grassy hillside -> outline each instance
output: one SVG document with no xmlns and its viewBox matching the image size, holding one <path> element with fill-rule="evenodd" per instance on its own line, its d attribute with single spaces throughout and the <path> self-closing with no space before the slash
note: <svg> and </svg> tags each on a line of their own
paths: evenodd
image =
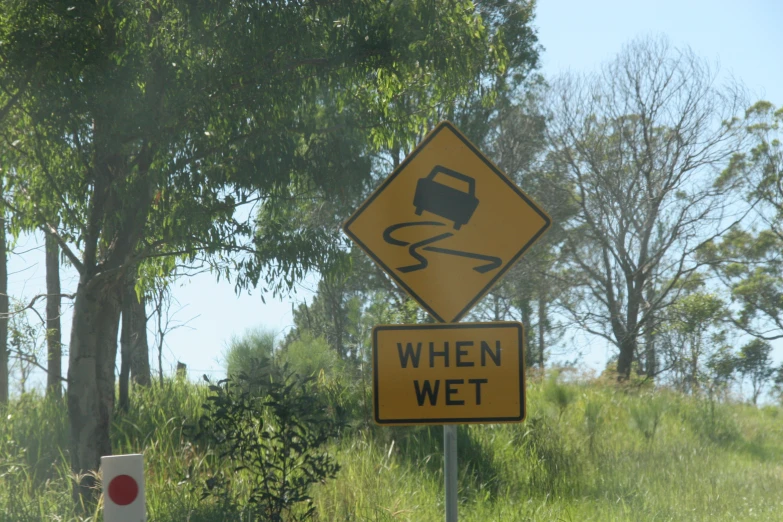
<svg viewBox="0 0 783 522">
<path fill-rule="evenodd" d="M 462 426 L 459 431 L 460 487 L 460 521 L 520 520 L 609 521 L 783 520 L 783 416 L 779 407 L 754 408 L 743 404 L 712 403 L 667 392 L 625 391 L 598 382 L 563 385 L 535 380 L 528 385 L 528 421 L 518 425 Z M 331 448 L 342 468 L 336 479 L 311 490 L 321 521 L 434 521 L 443 519 L 441 427 L 379 428 L 359 419 Z M 202 479 L 206 470 L 221 466 L 208 449 L 193 443 L 183 426 L 195 419 L 207 394 L 205 386 L 170 381 L 134 395 L 132 411 L 116 419 L 113 442 L 115 453 L 144 452 L 147 472 L 147 498 L 150 521 L 223 521 L 217 507 L 208 500 L 202 502 L 191 485 Z M 70 501 L 70 477 L 67 464 L 67 425 L 64 406 L 29 394 L 13 403 L 0 419 L 0 521 L 100 520 L 100 516 L 79 519 Z"/>
</svg>

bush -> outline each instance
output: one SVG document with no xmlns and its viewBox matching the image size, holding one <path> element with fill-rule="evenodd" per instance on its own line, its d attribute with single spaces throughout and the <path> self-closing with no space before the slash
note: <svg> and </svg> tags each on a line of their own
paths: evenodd
<svg viewBox="0 0 783 522">
<path fill-rule="evenodd" d="M 568 439 L 558 427 L 559 423 L 551 423 L 546 416 L 534 416 L 526 422 L 525 430 L 517 432 L 515 443 L 520 445 L 532 461 L 533 467 L 529 470 L 528 485 L 533 492 L 544 495 L 560 495 L 565 494 L 577 496 L 581 493 L 583 473 L 583 462 L 579 451 L 568 444 Z"/>
<path fill-rule="evenodd" d="M 647 442 L 652 443 L 656 434 L 658 426 L 659 426 L 664 412 L 664 402 L 660 397 L 654 396 L 650 396 L 642 398 L 640 403 L 635 404 L 630 407 L 630 413 L 633 420 L 634 424 L 647 441 Z"/>
<path fill-rule="evenodd" d="M 67 412 L 66 402 L 64 398 L 43 397 L 35 392 L 21 395 L 9 405 L 7 409 L 0 408 L 0 473 L 4 472 L 6 465 L 16 464 L 18 469 L 26 473 L 36 487 L 57 475 L 56 468 L 61 460 L 60 448 L 67 447 L 68 435 Z"/>
<path fill-rule="evenodd" d="M 214 449 L 220 461 L 219 469 L 201 482 L 202 498 L 212 497 L 217 499 L 225 513 L 241 514 L 248 513 L 261 520 L 273 522 L 308 520 L 314 516 L 315 510 L 308 492 L 309 486 L 335 477 L 339 467 L 324 449 L 325 444 L 338 433 L 341 426 L 329 413 L 316 392 L 313 379 L 295 374 L 284 367 L 267 372 L 264 377 L 243 372 L 209 387 L 210 393 L 204 406 L 205 411 L 199 420 L 197 440 L 206 442 Z"/>
<path fill-rule="evenodd" d="M 694 411 L 686 417 L 694 431 L 701 439 L 720 445 L 724 445 L 732 443 L 741 438 L 741 432 L 734 418 L 727 412 L 726 408 L 717 403 L 713 400 L 700 400 Z"/>
<path fill-rule="evenodd" d="M 604 420 L 602 413 L 602 406 L 600 402 L 593 400 L 586 402 L 584 414 L 585 428 L 588 438 L 588 446 L 591 454 L 594 454 L 595 442 Z"/>
<path fill-rule="evenodd" d="M 548 378 L 544 386 L 544 397 L 558 408 L 560 417 L 561 417 L 569 405 L 574 399 L 576 394 L 574 389 L 568 386 L 559 383 L 559 372 L 552 372 Z"/>
<path fill-rule="evenodd" d="M 237 376 L 243 372 L 247 373 L 252 366 L 254 360 L 267 361 L 271 360 L 274 354 L 276 338 L 274 332 L 262 329 L 253 329 L 248 331 L 241 337 L 233 337 L 230 343 L 225 356 L 226 360 L 226 370 L 229 377 Z"/>
<path fill-rule="evenodd" d="M 292 371 L 302 376 L 318 375 L 322 372 L 330 381 L 345 372 L 344 363 L 323 337 L 314 337 L 308 332 L 304 332 L 300 338 L 292 342 L 280 352 L 277 359 L 279 363 L 287 365 Z"/>
</svg>

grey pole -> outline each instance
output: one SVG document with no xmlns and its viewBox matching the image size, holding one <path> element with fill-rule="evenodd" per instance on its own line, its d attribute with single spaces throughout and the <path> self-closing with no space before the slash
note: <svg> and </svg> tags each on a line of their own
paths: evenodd
<svg viewBox="0 0 783 522">
<path fill-rule="evenodd" d="M 445 498 L 445 518 L 446 522 L 457 522 L 458 518 L 458 484 L 457 461 L 457 425 L 444 425 L 444 464 Z"/>
</svg>

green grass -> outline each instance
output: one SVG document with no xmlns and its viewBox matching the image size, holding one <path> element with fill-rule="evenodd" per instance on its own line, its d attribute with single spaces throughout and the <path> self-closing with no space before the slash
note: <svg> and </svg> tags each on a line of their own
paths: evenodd
<svg viewBox="0 0 783 522">
<path fill-rule="evenodd" d="M 680 521 L 783 520 L 783 416 L 779 407 L 756 408 L 743 404 L 714 404 L 668 392 L 629 392 L 598 384 L 556 384 L 567 389 L 553 389 L 554 381 L 528 383 L 528 420 L 522 424 L 461 426 L 458 433 L 460 472 L 460 521 Z M 331 448 L 342 466 L 337 479 L 312 489 L 320 521 L 442 521 L 443 517 L 441 427 L 382 428 L 359 423 Z M 206 450 L 192 444 L 183 426 L 195 418 L 207 393 L 203 386 L 168 380 L 163 387 L 134 391 L 132 411 L 115 418 L 112 443 L 115 453 L 143 452 L 145 456 L 149 521 L 223 521 L 214 503 L 202 502 L 191 486 L 206 470 L 220 465 Z M 17 400 L 0 416 L 0 521 L 17 522 L 48 520 L 73 521 L 100 520 L 100 506 L 80 516 L 70 500 L 71 477 L 67 465 L 67 427 L 65 405 L 29 395 Z"/>
</svg>

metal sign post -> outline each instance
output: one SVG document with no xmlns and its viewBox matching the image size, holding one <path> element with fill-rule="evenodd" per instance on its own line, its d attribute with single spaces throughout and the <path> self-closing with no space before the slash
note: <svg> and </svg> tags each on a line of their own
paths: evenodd
<svg viewBox="0 0 783 522">
<path fill-rule="evenodd" d="M 457 425 L 444 425 L 443 429 L 444 439 L 444 469 L 445 503 L 445 518 L 446 522 L 457 522 L 458 518 L 458 469 L 457 446 Z"/>
<path fill-rule="evenodd" d="M 518 422 L 525 418 L 524 348 L 523 325 L 515 322 L 490 323 L 446 323 L 407 325 L 378 325 L 373 330 L 373 381 L 374 419 L 380 425 L 404 425 L 444 423 L 444 483 L 446 522 L 456 522 L 458 517 L 458 478 L 457 435 L 459 423 Z"/>
</svg>

